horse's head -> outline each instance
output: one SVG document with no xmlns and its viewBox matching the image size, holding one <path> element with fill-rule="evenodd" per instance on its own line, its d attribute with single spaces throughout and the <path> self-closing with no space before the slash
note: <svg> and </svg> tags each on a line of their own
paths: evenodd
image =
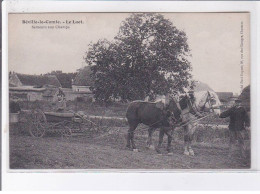
<svg viewBox="0 0 260 194">
<path fill-rule="evenodd" d="M 200 91 L 195 93 L 195 104 L 199 111 L 206 112 L 212 112 L 218 115 L 220 114 L 220 108 L 221 104 L 216 93 L 209 91 Z"/>
</svg>

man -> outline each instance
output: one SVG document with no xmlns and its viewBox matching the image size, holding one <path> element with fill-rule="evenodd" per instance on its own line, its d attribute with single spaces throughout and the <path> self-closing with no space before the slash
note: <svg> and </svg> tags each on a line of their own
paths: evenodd
<svg viewBox="0 0 260 194">
<path fill-rule="evenodd" d="M 223 118 L 230 117 L 229 129 L 230 131 L 229 150 L 229 156 L 231 156 L 233 151 L 233 148 L 236 142 L 237 139 L 239 143 L 239 146 L 242 157 L 245 157 L 246 155 L 245 151 L 246 151 L 244 140 L 244 138 L 245 128 L 250 126 L 250 120 L 248 115 L 244 107 L 242 106 L 241 105 L 241 100 L 237 99 L 236 101 L 235 99 L 235 105 L 227 110 L 223 112 L 220 114 L 220 118 Z"/>
<path fill-rule="evenodd" d="M 66 109 L 66 102 L 65 95 L 61 89 L 59 89 L 59 91 L 57 95 L 57 102 L 53 104 L 54 106 L 54 111 L 57 112 L 64 112 Z"/>
</svg>

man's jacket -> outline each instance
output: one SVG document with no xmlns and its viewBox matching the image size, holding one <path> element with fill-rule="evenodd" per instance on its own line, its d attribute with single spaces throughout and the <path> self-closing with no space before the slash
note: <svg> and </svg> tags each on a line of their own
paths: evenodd
<svg viewBox="0 0 260 194">
<path fill-rule="evenodd" d="M 225 111 L 220 114 L 220 118 L 223 118 L 230 117 L 229 129 L 232 131 L 240 131 L 245 129 L 245 126 L 249 126 L 250 124 L 250 120 L 248 115 L 244 107 L 240 106 L 234 106 L 229 109 Z"/>
</svg>

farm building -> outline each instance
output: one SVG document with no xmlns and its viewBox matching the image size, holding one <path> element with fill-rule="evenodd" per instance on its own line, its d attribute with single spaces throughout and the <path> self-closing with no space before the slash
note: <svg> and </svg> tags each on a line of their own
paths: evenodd
<svg viewBox="0 0 260 194">
<path fill-rule="evenodd" d="M 222 103 L 226 103 L 230 101 L 233 96 L 233 93 L 231 92 L 217 92 L 217 94 L 219 98 Z"/>
<path fill-rule="evenodd" d="M 50 73 L 46 75 L 55 75 L 59 81 L 61 85 L 62 88 L 72 88 L 72 80 L 76 77 L 77 73 L 78 72 L 70 73 L 64 73 L 61 71 L 53 71 Z"/>
<path fill-rule="evenodd" d="M 29 87 L 40 88 L 46 86 L 53 86 L 58 88 L 62 86 L 61 85 L 59 81 L 55 75 L 32 75 L 13 73 L 15 72 L 9 74 L 9 86 L 16 87 L 20 87 L 25 86 Z"/>
<path fill-rule="evenodd" d="M 237 98 L 237 96 L 236 96 L 231 92 L 217 92 L 217 94 L 223 106 L 221 107 L 226 108 L 233 106 L 234 103 Z"/>
<path fill-rule="evenodd" d="M 34 101 L 39 100 L 53 101 L 58 91 L 58 88 L 62 86 L 56 76 L 52 75 L 29 75 L 13 73 L 9 73 L 9 88 L 10 94 L 11 96 L 15 96 L 22 100 Z"/>
<path fill-rule="evenodd" d="M 91 71 L 90 66 L 83 67 L 85 68 L 80 69 L 74 80 L 73 79 L 72 88 L 73 92 L 79 92 L 88 93 L 92 93 L 90 89 L 90 87 L 94 85 L 94 82 L 91 77 Z"/>
<path fill-rule="evenodd" d="M 63 89 L 64 92 L 67 100 L 75 100 L 77 99 L 90 100 L 88 99 L 93 100 L 93 95 L 91 90 L 90 89 L 94 84 L 94 82 L 91 77 L 91 70 L 89 66 L 87 66 L 83 68 L 78 70 L 78 72 L 74 79 L 72 81 L 72 89 Z"/>
<path fill-rule="evenodd" d="M 9 87 L 9 95 L 15 97 L 16 97 L 22 101 L 30 101 L 43 100 L 43 93 L 45 90 L 45 88 L 39 88 L 25 87 L 21 86 L 23 87 Z"/>
</svg>

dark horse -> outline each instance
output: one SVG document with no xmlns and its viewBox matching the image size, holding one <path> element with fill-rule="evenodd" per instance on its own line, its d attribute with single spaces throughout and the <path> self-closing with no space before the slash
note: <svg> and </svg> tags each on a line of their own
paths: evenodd
<svg viewBox="0 0 260 194">
<path fill-rule="evenodd" d="M 156 128 L 160 128 L 160 135 L 165 134 L 168 136 L 168 140 L 167 151 L 172 154 L 171 144 L 172 138 L 172 132 L 174 128 L 174 123 L 180 119 L 181 112 L 177 106 L 177 105 L 173 99 L 170 99 L 168 104 L 165 108 L 162 102 L 155 103 L 151 102 L 139 101 L 135 101 L 131 102 L 127 109 L 126 116 L 129 126 L 127 137 L 127 147 L 134 150 L 132 151 L 137 151 L 136 146 L 134 142 L 134 132 L 137 127 L 140 123 L 149 126 L 148 130 L 149 134 L 147 144 L 148 147 L 150 147 L 152 143 L 152 134 Z M 159 150 L 156 151 L 160 152 Z"/>
<path fill-rule="evenodd" d="M 211 112 L 217 114 L 219 114 L 217 110 L 219 110 L 219 104 L 213 103 L 217 99 L 208 91 L 203 91 L 192 97 L 187 95 L 183 96 L 177 105 L 174 99 L 170 98 L 169 104 L 165 107 L 159 105 L 159 103 L 155 103 L 142 101 L 135 101 L 130 104 L 127 110 L 126 117 L 129 124 L 129 128 L 127 138 L 127 147 L 134 150 L 137 150 L 134 141 L 134 132 L 138 125 L 142 123 L 149 126 L 148 132 L 149 132 L 147 144 L 149 148 L 152 144 L 152 135 L 156 128 L 160 128 L 159 138 L 159 142 L 156 149 L 160 154 L 160 150 L 163 140 L 164 133 L 168 136 L 168 140 L 167 151 L 172 154 L 171 144 L 174 128 L 178 125 L 182 126 L 184 130 L 184 155 L 195 155 L 191 147 L 191 144 L 193 137 L 197 124 L 198 117 L 202 117 L 201 112 Z"/>
</svg>

